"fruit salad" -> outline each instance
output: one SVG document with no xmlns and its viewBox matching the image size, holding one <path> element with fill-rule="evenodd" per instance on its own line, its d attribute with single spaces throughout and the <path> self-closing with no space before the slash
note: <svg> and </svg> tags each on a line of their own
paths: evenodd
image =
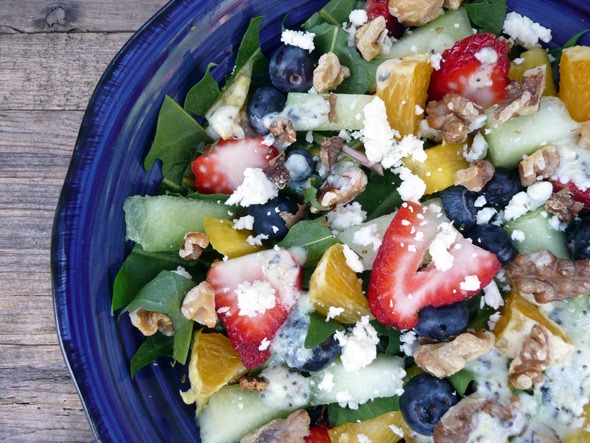
<svg viewBox="0 0 590 443">
<path fill-rule="evenodd" d="M 124 203 L 127 238 L 134 246 L 114 281 L 113 307 L 146 338 L 131 359 L 131 377 L 158 358 L 161 365 L 171 359 L 184 366 L 188 379 L 179 391 L 179 401 L 194 404 L 201 441 L 209 443 L 281 441 L 304 442 L 590 442 L 590 47 L 577 45 L 578 33 L 561 49 L 551 42 L 551 30 L 516 12 L 506 12 L 506 0 L 333 0 L 297 28 L 284 29 L 271 54 L 260 50 L 261 17 L 253 18 L 243 38 L 233 72 L 225 77 L 211 65 L 181 104 L 166 96 L 160 112 L 154 142 L 144 162 L 147 170 L 158 160 L 163 176 L 158 196 L 131 196 Z"/>
</svg>

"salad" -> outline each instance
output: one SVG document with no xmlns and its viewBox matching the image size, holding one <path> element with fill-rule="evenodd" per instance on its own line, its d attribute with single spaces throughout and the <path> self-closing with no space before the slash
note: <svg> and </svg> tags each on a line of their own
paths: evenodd
<svg viewBox="0 0 590 443">
<path fill-rule="evenodd" d="M 187 367 L 188 383 L 180 390 L 179 401 L 195 405 L 200 437 L 204 443 L 283 441 L 304 442 L 559 442 L 590 441 L 590 105 L 590 47 L 576 45 L 581 32 L 559 49 L 544 50 L 552 31 L 515 12 L 506 13 L 506 0 L 332 0 L 297 29 L 284 29 L 277 49 L 267 58 L 259 46 L 260 17 L 252 19 L 240 45 L 234 69 L 220 88 L 213 64 L 180 104 L 166 96 L 160 112 L 154 142 L 144 162 L 147 170 L 159 159 L 163 178 L 158 196 L 131 196 L 124 203 L 127 238 L 135 245 L 115 278 L 112 303 L 146 338 L 131 360 L 131 376 L 155 360 L 169 358 Z"/>
</svg>

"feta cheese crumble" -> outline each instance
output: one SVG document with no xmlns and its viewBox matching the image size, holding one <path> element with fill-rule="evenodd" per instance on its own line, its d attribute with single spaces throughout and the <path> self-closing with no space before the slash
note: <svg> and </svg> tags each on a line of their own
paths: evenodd
<svg viewBox="0 0 590 443">
<path fill-rule="evenodd" d="M 400 349 L 405 355 L 409 356 L 413 356 L 413 351 L 418 347 L 417 337 L 416 333 L 412 330 L 408 330 L 400 335 L 400 340 L 401 344 Z"/>
<path fill-rule="evenodd" d="M 339 231 L 347 229 L 353 226 L 360 225 L 366 218 L 367 214 L 358 202 L 353 202 L 347 205 L 339 205 L 334 209 L 327 213 L 327 220 L 331 228 Z"/>
<path fill-rule="evenodd" d="M 514 240 L 521 242 L 523 242 L 526 238 L 526 236 L 524 232 L 519 230 L 514 230 L 511 235 L 511 239 Z"/>
<path fill-rule="evenodd" d="M 488 148 L 488 144 L 484 137 L 481 133 L 477 133 L 474 138 L 470 148 L 469 149 L 465 148 L 463 152 L 463 155 L 466 161 L 471 162 L 485 158 L 487 154 Z"/>
<path fill-rule="evenodd" d="M 363 9 L 355 9 L 350 12 L 349 16 L 349 20 L 351 24 L 358 28 L 362 26 L 368 21 L 368 17 L 367 12 Z"/>
<path fill-rule="evenodd" d="M 483 64 L 493 64 L 497 63 L 498 59 L 498 55 L 496 51 L 491 47 L 484 47 L 476 53 L 474 55 L 475 58 Z"/>
<path fill-rule="evenodd" d="M 256 204 L 263 204 L 274 198 L 278 195 L 278 189 L 275 184 L 268 179 L 262 169 L 258 168 L 246 168 L 244 171 L 244 179 L 242 183 L 231 195 L 226 202 L 227 205 L 238 205 L 246 207 Z"/>
<path fill-rule="evenodd" d="M 481 287 L 481 283 L 476 275 L 471 275 L 465 277 L 464 281 L 460 283 L 460 288 L 461 290 L 470 291 L 476 291 L 480 289 Z"/>
<path fill-rule="evenodd" d="M 336 331 L 335 336 L 342 348 L 341 359 L 345 371 L 350 372 L 354 372 L 370 364 L 376 358 L 377 354 L 376 345 L 380 342 L 375 328 L 369 322 L 369 316 L 363 316 L 348 333 L 344 331 Z"/>
<path fill-rule="evenodd" d="M 480 310 L 484 304 L 489 306 L 493 308 L 493 309 L 497 309 L 505 303 L 495 281 L 492 280 L 487 286 L 483 288 L 484 294 L 480 301 Z"/>
<path fill-rule="evenodd" d="M 389 152 L 394 142 L 394 136 L 400 134 L 392 130 L 387 119 L 387 114 L 385 104 L 381 98 L 376 96 L 373 100 L 363 107 L 364 118 L 363 127 L 361 131 L 361 138 L 365 147 L 365 153 L 370 162 L 375 163 L 382 161 L 383 157 Z"/>
<path fill-rule="evenodd" d="M 366 246 L 373 245 L 373 250 L 377 252 L 382 243 L 382 239 L 378 232 L 378 228 L 377 224 L 370 224 L 372 225 L 365 226 L 361 228 L 353 234 L 353 244 L 361 246 Z"/>
<path fill-rule="evenodd" d="M 487 201 L 484 195 L 480 195 L 475 201 L 474 203 L 474 207 L 479 208 L 484 207 L 487 202 Z"/>
<path fill-rule="evenodd" d="M 421 178 L 411 172 L 409 168 L 402 166 L 394 170 L 399 176 L 402 181 L 397 190 L 401 198 L 405 201 L 419 202 L 420 199 L 424 194 L 426 190 L 426 184 Z"/>
<path fill-rule="evenodd" d="M 552 40 L 551 30 L 540 25 L 529 18 L 521 15 L 515 12 L 509 12 L 506 16 L 503 26 L 502 31 L 514 39 L 519 44 L 528 49 L 539 46 L 539 40 L 540 40 L 546 43 Z"/>
<path fill-rule="evenodd" d="M 458 233 L 451 223 L 447 222 L 442 222 L 437 228 L 438 232 L 429 247 L 429 252 L 436 269 L 444 272 L 448 270 L 452 267 L 454 260 L 454 256 L 449 253 L 449 249 L 455 241 Z"/>
<path fill-rule="evenodd" d="M 344 308 L 340 307 L 329 306 L 328 312 L 326 316 L 326 322 L 331 321 L 329 320 L 336 317 L 339 315 L 344 312 Z"/>
<path fill-rule="evenodd" d="M 360 273 L 364 271 L 363 265 L 358 256 L 348 245 L 344 244 L 343 247 L 343 251 L 346 261 L 347 266 L 355 272 Z"/>
<path fill-rule="evenodd" d="M 287 45 L 295 46 L 309 51 L 310 53 L 315 49 L 314 40 L 315 34 L 309 32 L 290 30 L 284 30 L 281 35 L 281 42 Z"/>
<path fill-rule="evenodd" d="M 235 292 L 238 300 L 239 316 L 257 317 L 257 315 L 262 314 L 268 310 L 274 308 L 276 304 L 275 291 L 273 287 L 268 282 L 256 280 L 252 282 L 245 281 L 237 285 Z"/>
<path fill-rule="evenodd" d="M 439 69 L 440 71 L 440 64 L 442 60 L 442 54 L 438 53 L 435 53 L 430 55 L 430 63 L 434 70 L 438 71 Z"/>
<path fill-rule="evenodd" d="M 234 219 L 233 222 L 233 228 L 237 230 L 251 230 L 253 229 L 254 217 L 250 215 L 246 215 L 246 216 L 241 217 L 238 219 Z"/>
</svg>

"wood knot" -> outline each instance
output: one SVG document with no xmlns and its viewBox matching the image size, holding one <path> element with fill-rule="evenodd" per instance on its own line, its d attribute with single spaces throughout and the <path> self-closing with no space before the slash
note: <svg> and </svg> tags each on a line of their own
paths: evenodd
<svg viewBox="0 0 590 443">
<path fill-rule="evenodd" d="M 62 6 L 58 6 L 51 9 L 47 14 L 45 18 L 45 21 L 48 26 L 51 27 L 55 25 L 64 25 L 66 22 L 66 10 Z"/>
</svg>

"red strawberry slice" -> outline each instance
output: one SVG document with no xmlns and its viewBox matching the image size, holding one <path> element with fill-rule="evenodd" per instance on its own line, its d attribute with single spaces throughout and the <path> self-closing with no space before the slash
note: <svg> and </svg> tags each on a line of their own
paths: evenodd
<svg viewBox="0 0 590 443">
<path fill-rule="evenodd" d="M 246 168 L 259 168 L 266 172 L 269 160 L 279 154 L 275 146 L 268 146 L 262 143 L 264 137 L 251 138 L 220 140 L 210 155 L 201 155 L 192 162 L 191 168 L 195 176 L 195 189 L 202 194 L 232 194 L 244 179 L 243 173 Z M 204 151 L 209 152 L 211 146 L 207 146 Z"/>
<path fill-rule="evenodd" d="M 582 203 L 583 203 L 586 209 L 590 209 L 590 188 L 583 191 L 578 188 L 575 184 L 569 182 L 564 184 L 557 180 L 552 183 L 553 184 L 554 192 L 557 192 L 564 188 L 569 188 L 569 190 L 573 195 L 573 199 Z"/>
<path fill-rule="evenodd" d="M 437 235 L 441 223 L 448 220 L 433 208 L 423 208 L 419 204 L 407 202 L 401 207 L 388 228 L 373 267 L 368 293 L 369 305 L 376 319 L 387 326 L 408 329 L 414 327 L 418 322 L 417 312 L 423 307 L 429 305 L 439 306 L 454 303 L 475 294 L 490 283 L 501 265 L 495 255 L 474 245 L 459 233 L 448 251 L 454 257 L 452 267 L 445 271 L 439 270 L 432 262 L 419 271 L 424 254 Z M 475 289 L 470 284 L 476 276 L 479 281 L 479 287 Z"/>
<path fill-rule="evenodd" d="M 314 426 L 310 428 L 310 434 L 304 438 L 305 443 L 332 443 L 328 431 L 328 430 L 332 428 L 328 425 L 324 426 Z"/>
<path fill-rule="evenodd" d="M 385 18 L 389 36 L 398 39 L 403 35 L 404 27 L 395 17 L 390 14 L 388 5 L 390 0 L 368 0 L 365 5 L 364 8 L 370 21 L 382 15 Z"/>
<path fill-rule="evenodd" d="M 441 100 L 448 92 L 456 92 L 466 97 L 475 103 L 485 108 L 505 101 L 505 89 L 509 81 L 508 74 L 510 63 L 507 55 L 510 49 L 507 43 L 496 38 L 494 34 L 487 33 L 483 34 L 475 34 L 459 41 L 450 49 L 443 52 L 440 68 L 432 73 L 429 90 L 429 100 Z M 494 62 L 493 54 L 489 51 L 479 52 L 485 48 L 492 48 L 496 53 L 498 59 Z M 492 58 L 484 57 L 491 54 Z"/>
<path fill-rule="evenodd" d="M 251 369 L 262 365 L 270 356 L 269 344 L 299 298 L 301 285 L 301 267 L 289 252 L 283 249 L 276 250 L 272 249 L 224 261 L 217 261 L 211 267 L 207 276 L 207 281 L 215 290 L 215 299 L 216 309 L 225 327 L 234 347 L 246 368 Z"/>
</svg>

